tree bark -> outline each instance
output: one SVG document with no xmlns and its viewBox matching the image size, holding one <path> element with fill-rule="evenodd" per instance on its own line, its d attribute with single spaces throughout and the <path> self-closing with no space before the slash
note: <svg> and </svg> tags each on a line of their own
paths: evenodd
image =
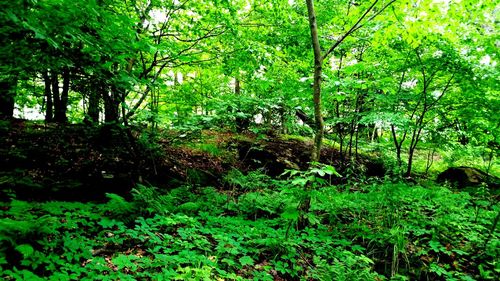
<svg viewBox="0 0 500 281">
<path fill-rule="evenodd" d="M 11 76 L 0 81 L 0 119 L 12 119 L 13 117 L 15 105 L 15 100 L 17 84 L 17 80 L 18 80 L 16 76 Z"/>
<path fill-rule="evenodd" d="M 52 84 L 55 89 L 53 89 L 54 95 L 54 101 L 56 98 L 56 92 L 58 101 L 59 102 L 55 103 L 54 121 L 58 123 L 67 123 L 68 120 L 66 115 L 67 111 L 68 100 L 70 81 L 70 74 L 69 69 L 65 68 L 62 73 L 63 82 L 62 91 L 59 97 L 59 87 L 58 83 L 57 74 L 54 81 L 57 85 Z"/>
<path fill-rule="evenodd" d="M 241 87 L 239 78 L 235 78 L 235 93 L 236 95 L 240 95 L 241 93 Z"/>
<path fill-rule="evenodd" d="M 91 122 L 92 123 L 98 123 L 99 121 L 100 110 L 99 109 L 99 102 L 100 98 L 98 92 L 97 92 L 93 90 L 89 93 L 88 107 L 87 114 L 87 120 Z"/>
<path fill-rule="evenodd" d="M 118 122 L 119 116 L 119 100 L 117 96 L 119 94 L 117 90 L 118 89 L 114 89 L 110 92 L 104 87 L 103 86 L 102 92 L 104 100 L 105 114 L 105 122 Z"/>
<path fill-rule="evenodd" d="M 57 113 L 60 107 L 61 107 L 61 103 L 59 83 L 58 73 L 54 71 L 51 71 L 51 80 L 52 96 L 54 108 L 54 116 L 53 121 L 58 122 L 57 117 Z"/>
<path fill-rule="evenodd" d="M 311 155 L 311 162 L 318 162 L 320 158 L 321 149 L 324 130 L 324 123 L 321 111 L 321 79 L 323 58 L 321 54 L 321 50 L 319 42 L 316 18 L 314 6 L 312 0 L 306 0 L 308 12 L 310 30 L 314 56 L 313 97 L 314 106 L 315 126 L 314 146 Z"/>
<path fill-rule="evenodd" d="M 50 77 L 48 71 L 44 71 L 42 75 L 43 75 L 45 89 L 44 87 L 44 93 L 46 101 L 45 117 L 45 121 L 48 123 L 53 122 L 53 103 L 51 87 L 51 82 L 52 82 Z"/>
<path fill-rule="evenodd" d="M 400 143 L 398 141 L 395 126 L 391 124 L 391 131 L 393 139 L 394 144 L 396 149 L 396 156 L 397 160 L 398 168 L 401 169 L 402 163 L 401 154 L 401 150 L 402 144 L 405 138 L 403 138 L 407 135 L 405 133 L 404 136 Z"/>
</svg>

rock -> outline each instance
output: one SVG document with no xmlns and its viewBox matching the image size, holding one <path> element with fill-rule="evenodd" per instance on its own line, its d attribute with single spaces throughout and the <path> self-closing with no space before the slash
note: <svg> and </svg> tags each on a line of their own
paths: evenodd
<svg viewBox="0 0 500 281">
<path fill-rule="evenodd" d="M 277 138 L 276 139 L 255 141 L 256 140 L 237 140 L 238 160 L 243 163 L 252 170 L 263 169 L 268 176 L 277 177 L 283 173 L 286 169 L 305 169 L 309 160 L 311 145 L 301 141 L 293 140 L 285 140 Z"/>
<path fill-rule="evenodd" d="M 298 139 L 287 139 L 276 137 L 263 140 L 243 139 L 234 139 L 238 152 L 238 160 L 251 170 L 263 169 L 268 176 L 277 177 L 287 170 L 306 170 L 309 164 L 312 147 L 312 142 Z M 369 177 L 384 177 L 386 170 L 382 162 L 374 156 L 361 155 L 354 165 L 358 169 L 355 173 Z M 341 175 L 345 173 L 343 162 L 350 161 L 335 148 L 324 145 L 321 151 L 320 163 L 334 166 Z"/>
<path fill-rule="evenodd" d="M 367 159 L 365 164 L 364 164 L 366 168 L 366 176 L 371 177 L 380 177 L 380 178 L 384 177 L 387 171 L 383 163 L 378 161 L 374 160 Z"/>
<path fill-rule="evenodd" d="M 483 183 L 487 184 L 491 188 L 496 188 L 500 187 L 500 178 L 488 174 L 478 169 L 470 167 L 451 167 L 438 175 L 437 180 L 439 182 L 443 182 L 447 181 L 456 186 L 462 188 L 469 186 L 477 186 Z"/>
</svg>

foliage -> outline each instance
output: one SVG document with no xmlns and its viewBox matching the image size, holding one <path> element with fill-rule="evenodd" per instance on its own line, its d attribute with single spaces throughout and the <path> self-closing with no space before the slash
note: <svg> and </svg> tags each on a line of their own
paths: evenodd
<svg viewBox="0 0 500 281">
<path fill-rule="evenodd" d="M 218 278 L 233 280 L 272 280 L 277 276 L 287 279 L 296 278 L 303 280 L 349 280 L 384 279 L 392 277 L 419 279 L 424 278 L 454 280 L 495 280 L 499 273 L 498 257 L 499 231 L 493 227 L 494 220 L 500 210 L 497 203 L 486 194 L 453 193 L 444 187 L 434 186 L 410 186 L 403 184 L 376 184 L 364 186 L 362 191 L 352 192 L 343 188 L 327 186 L 314 190 L 314 202 L 309 211 L 317 221 L 302 230 L 288 227 L 290 209 L 297 205 L 300 194 L 286 191 L 294 186 L 286 181 L 260 182 L 251 175 L 261 192 L 248 189 L 233 201 L 213 188 L 203 188 L 198 191 L 183 187 L 164 192 L 152 187 L 138 186 L 131 201 L 114 194 L 108 194 L 109 201 L 104 204 L 59 202 L 31 203 L 14 200 L 3 204 L 1 210 L 1 242 L 0 259 L 1 277 L 7 280 L 72 278 L 84 280 L 152 278 L 158 280 L 210 280 Z M 269 188 L 262 186 L 267 182 Z"/>
<path fill-rule="evenodd" d="M 7 201 L 0 203 L 0 278 L 8 280 L 392 280 L 499 280 L 499 217 L 498 192 L 484 187 L 454 191 L 430 182 L 431 176 L 449 166 L 472 165 L 494 175 L 499 173 L 500 121 L 498 95 L 498 39 L 495 1 L 437 1 L 433 0 L 315 1 L 253 0 L 217 1 L 15 0 L 0 2 L 0 120 L 0 149 L 7 159 L 0 159 L 0 168 L 12 168 L 12 173 L 0 173 L 0 184 Z M 68 173 L 71 161 L 56 154 L 54 162 L 29 158 L 46 148 L 26 138 L 20 141 L 34 144 L 28 154 L 16 145 L 15 131 L 22 131 L 25 121 L 11 118 L 43 119 L 36 114 L 45 115 L 45 122 L 27 130 L 64 131 L 66 127 L 49 123 L 82 123 L 82 129 L 106 122 L 94 141 L 120 145 L 133 156 L 127 161 L 117 156 L 112 165 L 137 165 L 132 182 L 149 182 L 140 175 L 148 161 L 153 162 L 155 175 L 160 181 L 171 175 L 157 175 L 156 162 L 186 175 L 187 183 L 166 190 L 140 183 L 128 194 L 106 194 L 106 202 L 27 202 L 16 199 L 16 185 L 43 193 L 42 186 L 31 179 L 44 167 L 33 167 L 30 176 L 21 166 L 57 166 L 53 173 Z M 219 160 L 233 155 L 220 139 L 204 140 L 207 129 L 252 140 L 282 134 L 315 135 L 312 160 L 320 160 L 323 134 L 338 151 L 339 172 L 332 166 L 312 162 L 307 170 L 289 170 L 275 180 L 259 171 L 240 171 L 244 164 L 233 158 L 218 186 L 208 188 L 190 162 L 181 168 L 164 154 L 167 143 L 202 151 Z M 379 158 L 389 171 L 385 179 L 363 180 L 358 175 L 364 154 Z M 83 150 L 71 139 L 54 141 L 61 155 L 69 149 Z M 43 177 L 55 192 L 71 188 Z M 98 152 L 89 159 L 106 159 L 107 154 Z M 89 177 L 109 176 L 102 171 L 88 173 Z M 339 176 L 348 184 L 332 186 Z"/>
<path fill-rule="evenodd" d="M 302 1 L 134 1 L 130 2 L 114 1 L 16 1 L 2 4 L 0 32 L 6 43 L 1 46 L 3 104 L 10 103 L 13 95 L 20 115 L 31 118 L 24 110 L 49 113 L 50 92 L 67 91 L 67 117 L 62 121 L 96 123 L 106 121 L 152 128 L 173 129 L 181 135 L 180 142 L 199 138 L 203 129 L 261 133 L 295 133 L 320 136 L 315 119 L 324 116 L 325 136 L 340 144 L 342 156 L 358 157 L 358 148 L 364 142 L 388 141 L 394 145 L 397 169 L 410 177 L 413 167 L 413 159 L 419 147 L 432 145 L 446 151 L 456 144 L 479 146 L 495 152 L 499 142 L 497 83 L 498 77 L 494 3 L 466 1 L 379 1 L 356 3 L 330 0 L 314 3 L 318 30 L 318 45 L 329 48 L 320 51 L 322 91 L 322 110 L 311 98 L 313 54 L 308 34 L 307 5 Z M 58 79 L 69 80 L 69 86 L 58 87 Z M 54 107 L 59 102 L 54 95 Z"/>
</svg>

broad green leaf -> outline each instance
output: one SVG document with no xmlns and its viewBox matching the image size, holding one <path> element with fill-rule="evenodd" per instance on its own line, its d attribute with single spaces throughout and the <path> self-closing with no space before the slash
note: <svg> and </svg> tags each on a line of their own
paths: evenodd
<svg viewBox="0 0 500 281">
<path fill-rule="evenodd" d="M 16 245 L 15 249 L 22 254 L 24 258 L 31 256 L 34 252 L 34 250 L 32 246 L 28 244 L 27 244 Z"/>
<path fill-rule="evenodd" d="M 254 265 L 254 263 L 253 259 L 249 256 L 244 256 L 240 258 L 239 257 L 239 261 L 243 267 L 244 266 L 250 265 L 250 266 Z"/>
</svg>

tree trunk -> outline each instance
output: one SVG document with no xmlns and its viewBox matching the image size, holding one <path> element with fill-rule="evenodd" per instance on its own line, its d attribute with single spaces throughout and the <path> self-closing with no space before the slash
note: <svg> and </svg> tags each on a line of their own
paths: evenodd
<svg viewBox="0 0 500 281">
<path fill-rule="evenodd" d="M 61 107 L 60 109 L 61 121 L 66 122 L 68 121 L 67 116 L 67 111 L 69 96 L 70 84 L 71 80 L 70 75 L 71 74 L 69 69 L 67 67 L 63 72 L 63 86 L 61 96 Z"/>
<path fill-rule="evenodd" d="M 129 126 L 128 119 L 128 117 L 126 113 L 126 107 L 125 102 L 126 96 L 126 92 L 123 88 L 119 93 L 119 105 L 121 105 L 121 109 L 123 121 L 123 124 L 127 127 Z M 156 103 L 156 110 L 154 113 L 156 116 L 158 113 L 158 106 Z M 152 126 L 155 126 L 154 120 Z M 153 98 L 154 96 L 154 91 L 152 91 L 153 95 Z M 154 117 L 153 120 L 155 119 Z M 154 98 L 153 99 L 154 102 Z"/>
<path fill-rule="evenodd" d="M 235 78 L 235 93 L 236 95 L 240 95 L 241 93 L 241 89 L 240 80 L 237 78 Z"/>
<path fill-rule="evenodd" d="M 307 7 L 308 11 L 309 23 L 310 30 L 314 56 L 314 69 L 313 92 L 314 111 L 315 119 L 315 129 L 314 146 L 311 155 L 311 162 L 318 162 L 320 158 L 321 149 L 323 136 L 324 132 L 324 123 L 321 111 L 321 79 L 323 58 L 321 54 L 321 50 L 318 37 L 318 33 L 315 12 L 313 2 L 312 0 L 306 0 Z"/>
<path fill-rule="evenodd" d="M 52 82 L 50 77 L 48 71 L 44 71 L 43 76 L 45 88 L 44 89 L 44 93 L 46 101 L 45 117 L 45 121 L 48 123 L 53 122 L 53 103 L 51 87 L 51 82 Z"/>
<path fill-rule="evenodd" d="M 411 177 L 412 164 L 413 164 L 414 149 L 410 148 L 409 151 L 408 159 L 407 168 L 405 175 L 407 177 Z"/>
<path fill-rule="evenodd" d="M 306 4 L 308 12 L 308 17 L 314 56 L 314 73 L 313 96 L 315 119 L 316 124 L 315 129 L 314 147 L 311 156 L 311 161 L 319 161 L 324 131 L 324 123 L 321 111 L 321 84 L 322 64 L 327 57 L 348 37 L 354 32 L 362 26 L 362 22 L 373 9 L 379 0 L 374 0 L 367 10 L 362 14 L 351 28 L 347 31 L 322 55 L 318 35 L 318 31 L 313 0 L 306 0 Z M 391 0 L 386 4 L 374 15 L 367 20 L 369 21 L 379 14 L 397 0 Z"/>
<path fill-rule="evenodd" d="M 99 107 L 99 102 L 100 98 L 98 93 L 94 90 L 93 90 L 89 93 L 88 108 L 87 115 L 86 119 L 92 123 L 98 123 L 99 121 L 100 110 Z"/>
<path fill-rule="evenodd" d="M 396 130 L 394 125 L 391 125 L 391 131 L 393 139 L 394 144 L 396 149 L 396 153 L 398 168 L 401 168 L 402 164 L 401 154 L 401 150 L 402 144 L 404 140 L 404 136 L 401 142 L 398 142 L 397 137 Z M 406 134 L 403 135 L 406 136 Z"/>
<path fill-rule="evenodd" d="M 376 139 L 378 143 L 378 141 L 379 137 L 377 124 L 374 124 L 373 130 L 371 135 L 370 142 L 373 143 L 374 143 Z"/>
<path fill-rule="evenodd" d="M 54 121 L 58 123 L 67 123 L 68 120 L 66 115 L 67 109 L 69 91 L 70 81 L 70 73 L 67 68 L 63 70 L 62 76 L 63 80 L 63 84 L 62 91 L 59 97 L 59 88 L 57 76 L 56 74 L 54 82 L 57 83 L 57 86 L 53 85 L 56 89 L 53 89 L 54 94 L 54 100 L 56 100 L 56 94 L 57 91 L 57 98 L 59 102 L 55 103 Z M 58 90 L 55 92 L 54 90 Z"/>
<path fill-rule="evenodd" d="M 59 89 L 60 91 L 59 84 L 58 73 L 54 71 L 51 71 L 52 96 L 54 108 L 54 116 L 53 121 L 58 122 L 57 117 L 59 108 L 61 107 L 61 101 L 60 94 Z"/>
<path fill-rule="evenodd" d="M 426 164 L 425 175 L 428 175 L 430 169 L 434 161 L 434 157 L 436 152 L 436 148 L 434 147 L 431 149 L 433 150 L 428 152 L 427 157 Z"/>
<path fill-rule="evenodd" d="M 12 119 L 13 117 L 15 105 L 15 100 L 17 84 L 17 76 L 11 76 L 0 81 L 0 119 Z"/>
<path fill-rule="evenodd" d="M 410 177 L 412 168 L 414 153 L 417 145 L 419 141 L 420 137 L 423 127 L 423 118 L 426 112 L 426 110 L 424 110 L 417 124 L 418 129 L 415 129 L 412 135 L 408 155 L 408 161 L 407 170 L 405 174 L 406 177 Z"/>
<path fill-rule="evenodd" d="M 102 92 L 104 100 L 105 114 L 105 122 L 118 122 L 119 114 L 119 100 L 117 97 L 118 93 L 116 89 L 114 89 L 110 92 L 109 93 L 105 87 L 103 87 Z"/>
</svg>

